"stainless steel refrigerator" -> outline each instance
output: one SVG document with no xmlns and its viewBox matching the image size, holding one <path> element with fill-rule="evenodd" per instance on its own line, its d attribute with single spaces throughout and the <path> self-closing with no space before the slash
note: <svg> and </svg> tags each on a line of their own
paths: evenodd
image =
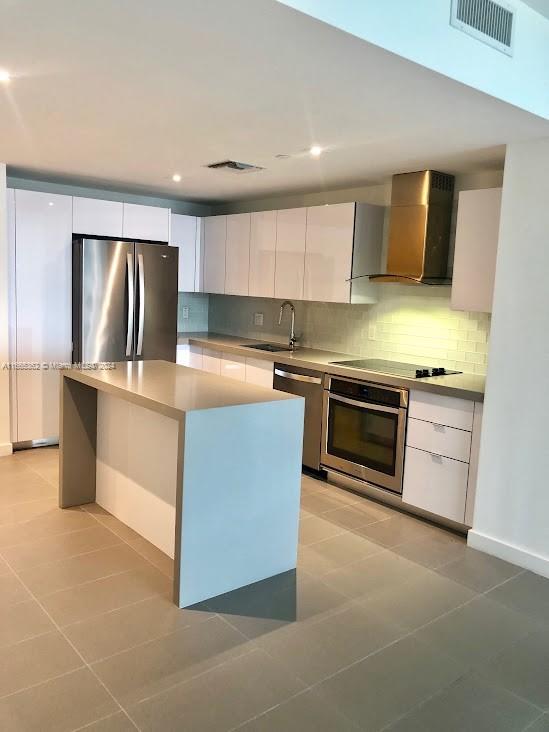
<svg viewBox="0 0 549 732">
<path fill-rule="evenodd" d="M 73 241 L 73 293 L 72 306 L 73 362 L 100 362 L 160 359 L 175 362 L 177 337 L 178 253 L 177 248 L 159 244 L 95 238 L 75 237 Z"/>
</svg>

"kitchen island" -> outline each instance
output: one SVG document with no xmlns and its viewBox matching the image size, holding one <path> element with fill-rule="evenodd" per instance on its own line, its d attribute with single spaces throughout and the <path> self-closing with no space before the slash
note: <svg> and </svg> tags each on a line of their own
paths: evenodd
<svg viewBox="0 0 549 732">
<path fill-rule="evenodd" d="M 163 361 L 119 362 L 107 370 L 70 369 L 61 373 L 60 449 L 59 507 L 65 508 L 95 501 L 174 559 L 174 602 L 182 608 L 297 567 L 297 553 L 304 399 L 273 390 L 243 383 Z"/>
</svg>

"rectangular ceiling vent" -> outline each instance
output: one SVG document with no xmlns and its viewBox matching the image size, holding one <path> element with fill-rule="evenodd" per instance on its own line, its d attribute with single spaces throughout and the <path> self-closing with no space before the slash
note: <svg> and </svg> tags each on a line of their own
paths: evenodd
<svg viewBox="0 0 549 732">
<path fill-rule="evenodd" d="M 452 0 L 450 24 L 455 27 L 502 52 L 510 56 L 513 56 L 513 45 L 515 9 L 505 3 L 488 0 Z"/>
<path fill-rule="evenodd" d="M 240 174 L 256 172 L 265 169 L 259 166 L 244 163 L 231 160 L 228 160 L 210 164 L 205 167 L 212 169 L 221 169 Z"/>
</svg>

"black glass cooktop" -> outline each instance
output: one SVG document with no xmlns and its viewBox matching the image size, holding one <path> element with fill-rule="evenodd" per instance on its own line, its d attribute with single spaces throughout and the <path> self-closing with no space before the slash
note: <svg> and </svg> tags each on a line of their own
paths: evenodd
<svg viewBox="0 0 549 732">
<path fill-rule="evenodd" d="M 356 360 L 330 362 L 335 365 L 340 365 L 363 370 L 408 378 L 427 378 L 435 376 L 459 374 L 463 372 L 448 370 L 443 367 L 429 367 L 381 359 L 360 359 Z"/>
</svg>

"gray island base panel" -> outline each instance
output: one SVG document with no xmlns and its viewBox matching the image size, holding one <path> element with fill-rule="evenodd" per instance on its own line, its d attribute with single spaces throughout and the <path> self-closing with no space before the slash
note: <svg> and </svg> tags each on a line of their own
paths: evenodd
<svg viewBox="0 0 549 732">
<path fill-rule="evenodd" d="M 96 501 L 140 534 L 174 558 L 174 603 L 186 607 L 295 568 L 297 557 L 304 399 L 163 361 L 118 363 L 114 370 L 94 371 L 75 369 L 62 372 L 60 424 L 60 475 L 59 506 L 64 508 Z"/>
</svg>

